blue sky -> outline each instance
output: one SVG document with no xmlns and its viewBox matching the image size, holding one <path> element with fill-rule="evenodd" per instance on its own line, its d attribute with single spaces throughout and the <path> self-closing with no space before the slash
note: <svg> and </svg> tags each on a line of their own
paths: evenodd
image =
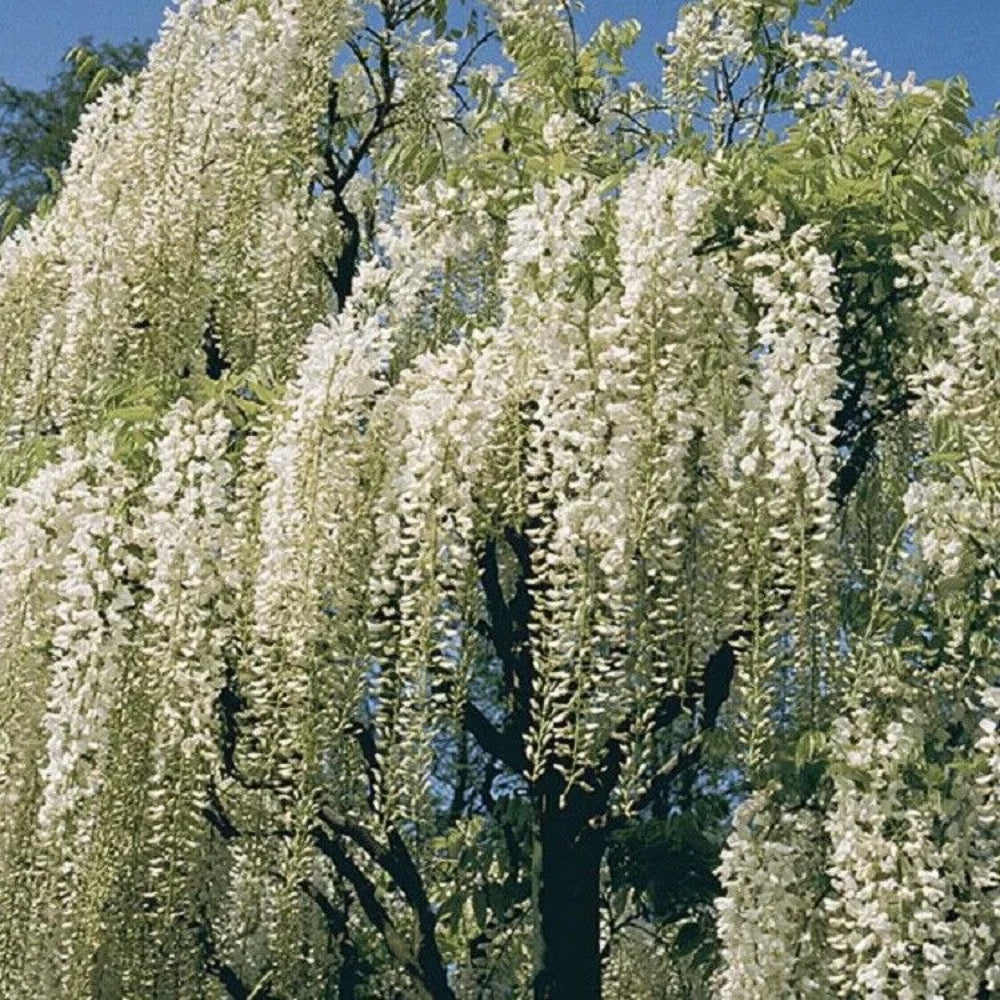
<svg viewBox="0 0 1000 1000">
<path fill-rule="evenodd" d="M 969 78 L 979 114 L 988 113 L 1000 97 L 1000 0 L 857 0 L 852 10 L 841 19 L 837 32 L 847 35 L 852 44 L 864 46 L 884 67 L 900 77 L 913 68 L 920 78 L 943 77 L 961 73 Z M 150 37 L 156 34 L 166 0 L 0 0 L 0 76 L 19 86 L 38 87 L 58 67 L 61 56 L 79 37 L 90 34 L 97 40 L 123 41 L 135 36 Z M 681 0 L 591 0 L 584 25 L 606 18 L 637 17 L 644 25 L 643 53 L 637 53 L 636 72 L 648 77 L 657 73 L 652 45 L 666 36 Z"/>
</svg>

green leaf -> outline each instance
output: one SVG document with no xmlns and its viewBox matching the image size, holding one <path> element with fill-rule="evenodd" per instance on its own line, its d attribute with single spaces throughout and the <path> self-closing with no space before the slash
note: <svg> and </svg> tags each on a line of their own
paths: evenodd
<svg viewBox="0 0 1000 1000">
<path fill-rule="evenodd" d="M 926 461 L 931 463 L 943 465 L 952 465 L 968 457 L 961 452 L 955 451 L 939 451 L 928 455 Z"/>
<path fill-rule="evenodd" d="M 815 730 L 809 730 L 801 734 L 796 743 L 794 758 L 796 767 L 800 769 L 819 758 L 825 749 L 826 741 L 825 733 Z"/>
<path fill-rule="evenodd" d="M 152 421 L 156 417 L 157 413 L 156 409 L 150 405 L 131 405 L 114 409 L 107 414 L 108 419 L 131 423 Z"/>
</svg>

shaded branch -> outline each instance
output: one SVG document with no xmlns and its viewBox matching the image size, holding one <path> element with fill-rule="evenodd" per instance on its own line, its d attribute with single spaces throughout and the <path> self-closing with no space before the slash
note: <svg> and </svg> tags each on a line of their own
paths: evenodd
<svg viewBox="0 0 1000 1000">
<path fill-rule="evenodd" d="M 835 478 L 832 492 L 838 507 L 842 507 L 846 502 L 868 468 L 877 451 L 881 430 L 888 420 L 905 413 L 915 398 L 913 392 L 902 392 L 893 396 L 883 410 L 878 410 L 860 424 L 853 436 L 853 445 L 846 460 L 838 469 Z M 847 438 L 846 430 L 842 437 Z"/>
<path fill-rule="evenodd" d="M 232 840 L 239 836 L 239 832 L 229 817 L 222 803 L 215 782 L 211 781 L 207 789 L 208 803 L 201 808 L 201 814 L 217 832 L 224 841 Z"/>
<path fill-rule="evenodd" d="M 382 938 L 393 957 L 402 963 L 408 973 L 418 984 L 423 985 L 422 975 L 405 940 L 396 927 L 390 915 L 380 901 L 374 884 L 341 846 L 319 826 L 314 832 L 314 841 L 318 849 L 333 865 L 338 874 L 350 884 L 361 907 L 369 921 Z"/>
<path fill-rule="evenodd" d="M 691 680 L 684 695 L 670 694 L 657 704 L 649 729 L 652 736 L 667 732 L 677 719 L 687 712 L 697 726 L 697 734 L 659 770 L 645 790 L 631 805 L 630 813 L 642 811 L 669 786 L 676 777 L 698 761 L 702 751 L 704 733 L 715 728 L 722 708 L 730 696 L 735 675 L 737 645 L 749 635 L 747 631 L 741 630 L 727 637 L 707 659 L 701 675 Z M 599 791 L 594 807 L 604 812 L 620 777 L 628 743 L 640 722 L 631 714 L 608 740 L 601 765 L 590 778 Z"/>
<path fill-rule="evenodd" d="M 455 997 L 448 984 L 444 960 L 437 942 L 437 917 L 426 891 L 421 874 L 402 836 L 391 826 L 387 832 L 388 846 L 383 844 L 359 823 L 325 805 L 320 810 L 320 819 L 331 831 L 352 841 L 390 878 L 413 912 L 417 925 L 417 946 L 414 960 L 420 971 L 421 981 L 433 997 L 451 1000 Z M 354 884 L 354 879 L 344 871 L 343 876 Z M 364 906 L 364 902 L 359 895 L 359 901 Z"/>
<path fill-rule="evenodd" d="M 378 798 L 378 789 L 380 782 L 380 772 L 374 727 L 368 724 L 359 722 L 354 726 L 353 734 L 365 764 L 368 788 L 368 803 L 374 812 Z"/>
<path fill-rule="evenodd" d="M 307 879 L 300 883 L 300 889 L 316 906 L 323 918 L 329 938 L 336 943 L 341 958 L 337 975 L 337 994 L 340 1000 L 355 1000 L 364 970 L 357 948 L 349 933 L 348 913 L 350 896 L 347 890 L 341 885 L 344 894 L 344 908 L 338 908 L 324 891 L 312 881 Z"/>
<path fill-rule="evenodd" d="M 189 926 L 194 935 L 201 953 L 206 972 L 220 983 L 231 1000 L 249 1000 L 252 996 L 260 1000 L 275 1000 L 265 985 L 262 993 L 259 985 L 253 989 L 243 980 L 234 967 L 219 958 L 217 947 L 207 914 L 202 912 L 200 920 L 192 921 Z"/>
<path fill-rule="evenodd" d="M 520 774 L 527 770 L 527 760 L 521 735 L 516 729 L 508 727 L 501 731 L 494 726 L 486 716 L 470 699 L 464 706 L 463 725 L 484 752 L 504 764 L 511 770 Z"/>
<path fill-rule="evenodd" d="M 513 701 L 515 723 L 522 736 L 527 730 L 533 686 L 534 674 L 530 643 L 530 625 L 533 603 L 530 587 L 533 578 L 532 557 L 532 545 L 524 532 L 507 527 L 504 532 L 504 539 L 517 559 L 520 571 L 509 604 L 501 586 L 497 542 L 494 538 L 487 540 L 479 560 L 480 580 L 489 617 L 488 635 L 492 642 L 503 667 L 505 694 Z"/>
</svg>

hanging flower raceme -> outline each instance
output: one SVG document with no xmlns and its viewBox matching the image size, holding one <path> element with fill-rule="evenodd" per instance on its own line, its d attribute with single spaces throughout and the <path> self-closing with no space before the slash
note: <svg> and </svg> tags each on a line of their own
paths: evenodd
<svg viewBox="0 0 1000 1000">
<path fill-rule="evenodd" d="M 833 416 L 837 413 L 839 323 L 836 315 L 835 276 L 830 258 L 816 247 L 818 233 L 804 228 L 785 239 L 781 215 L 771 215 L 766 228 L 748 241 L 751 252 L 745 263 L 761 313 L 751 351 L 753 361 L 748 389 L 743 390 L 743 415 L 726 451 L 734 508 L 733 521 L 748 557 L 742 564 L 744 598 L 751 634 L 741 658 L 741 702 L 747 759 L 753 769 L 766 765 L 777 719 L 794 705 L 799 711 L 799 723 L 815 725 L 832 643 L 828 618 L 832 557 L 828 541 L 836 508 L 833 491 L 835 457 Z"/>
<path fill-rule="evenodd" d="M 824 949 L 825 858 L 828 850 L 821 811 L 815 802 L 783 801 L 781 791 L 773 787 L 757 792 L 738 807 L 719 871 L 726 892 L 717 902 L 723 963 L 717 982 L 719 1000 L 779 996 L 787 993 L 810 1000 L 824 1000 L 832 995 Z"/>
<path fill-rule="evenodd" d="M 121 518 L 129 480 L 113 463 L 109 441 L 95 443 L 88 458 L 92 477 L 80 484 L 80 504 L 55 591 L 54 620 L 48 703 L 43 725 L 48 734 L 45 784 L 39 822 L 42 830 L 56 835 L 67 815 L 76 811 L 79 802 L 98 793 L 101 780 L 97 761 L 110 738 L 109 717 L 118 687 L 122 652 L 130 640 L 131 625 L 125 613 L 135 602 L 131 591 L 124 579 L 130 557 Z"/>
<path fill-rule="evenodd" d="M 50 675 L 49 648 L 57 622 L 53 613 L 62 566 L 77 536 L 77 519 L 87 516 L 92 499 L 86 485 L 87 462 L 78 452 L 66 451 L 23 487 L 12 492 L 2 513 L 0 558 L 5 569 L 0 586 L 0 714 L 0 904 L 0 992 L 5 996 L 32 995 L 30 956 L 39 957 L 45 946 L 25 939 L 38 889 L 34 867 L 37 848 L 38 812 L 45 800 L 49 816 L 56 810 L 52 785 L 42 774 L 55 705 L 49 702 Z M 70 745 L 67 752 L 87 752 L 90 747 Z"/>
<path fill-rule="evenodd" d="M 111 439 L 91 436 L 84 453 L 68 452 L 12 498 L 5 515 L 5 547 L 19 549 L 23 562 L 11 571 L 3 615 L 9 648 L 3 688 L 16 692 L 25 743 L 4 753 L 2 785 L 21 786 L 18 807 L 2 828 L 4 854 L 24 869 L 3 882 L 16 893 L 5 912 L 0 946 L 15 949 L 4 953 L 4 972 L 28 994 L 79 994 L 89 979 L 110 886 L 105 878 L 108 855 L 121 848 L 123 833 L 120 824 L 104 825 L 114 812 L 111 777 L 124 746 L 119 724 L 129 705 L 134 628 L 131 613 L 138 570 L 131 549 L 126 502 L 133 484 L 127 472 L 113 459 Z M 44 525 L 33 520 L 44 513 Z"/>
<path fill-rule="evenodd" d="M 379 302 L 380 321 L 392 327 L 392 368 L 398 372 L 422 352 L 436 350 L 464 336 L 467 328 L 485 326 L 497 319 L 497 264 L 502 248 L 503 223 L 489 214 L 486 195 L 466 177 L 454 186 L 437 180 L 409 191 L 406 199 L 374 235 L 376 245 L 389 266 L 385 268 L 362 268 L 355 281 L 355 296 Z"/>
<path fill-rule="evenodd" d="M 1000 954 L 995 946 L 997 933 L 995 929 L 1000 922 L 1000 878 L 991 862 L 1000 852 L 1000 684 L 986 687 L 981 697 L 982 715 L 979 721 L 979 731 L 976 743 L 978 770 L 975 793 L 978 807 L 977 812 L 982 834 L 975 841 L 981 862 L 973 875 L 975 887 L 984 895 L 987 902 L 985 908 L 987 919 L 980 926 L 988 932 L 995 945 L 983 977 L 989 990 L 1000 990 Z M 989 940 L 983 940 L 983 946 L 988 948 Z"/>
<path fill-rule="evenodd" d="M 259 562 L 253 600 L 252 633 L 247 689 L 261 735 L 257 765 L 273 778 L 285 775 L 306 734 L 304 727 L 315 730 L 316 739 L 329 723 L 329 737 L 342 732 L 357 711 L 365 667 L 363 618 L 368 583 L 363 569 L 368 541 L 366 477 L 378 471 L 366 434 L 374 399 L 383 388 L 387 362 L 387 338 L 379 323 L 351 314 L 314 329 L 284 409 L 276 418 L 264 459 L 265 482 L 259 512 Z M 299 764 L 306 772 L 320 766 L 322 747 L 317 743 Z"/>
<path fill-rule="evenodd" d="M 233 669 L 237 637 L 234 616 L 240 574 L 232 524 L 233 466 L 228 457 L 234 428 L 214 404 L 199 409 L 182 397 L 163 420 L 163 435 L 155 447 L 157 472 L 143 494 L 145 502 L 137 516 L 136 536 L 148 572 L 136 643 L 148 720 L 145 834 L 137 868 L 144 871 L 146 883 L 142 888 L 149 951 L 137 955 L 131 972 L 137 987 L 153 995 L 166 987 L 176 993 L 197 992 L 203 961 L 198 942 L 189 927 L 200 917 L 195 901 L 202 892 L 217 900 L 225 877 L 214 835 L 225 820 L 219 812 L 220 787 L 224 782 L 219 702 Z M 205 821 L 206 815 L 214 815 L 215 827 Z M 148 960 L 154 949 L 160 961 Z"/>
<path fill-rule="evenodd" d="M 285 371 L 309 327 L 328 307 L 317 258 L 328 253 L 332 226 L 328 206 L 310 200 L 308 165 L 313 154 L 315 124 L 324 108 L 326 75 L 332 51 L 348 25 L 342 0 L 316 0 L 305 5 L 277 0 L 259 4 L 185 2 L 171 16 L 139 79 L 108 87 L 83 119 L 61 193 L 51 213 L 3 245 L 0 296 L 4 316 L 0 352 L 0 422 L 19 431 L 66 429 L 99 410 L 117 390 L 122 370 L 161 387 L 206 367 L 205 346 L 212 343 L 231 366 L 256 362 Z M 25 294 L 28 287 L 49 289 L 43 296 Z"/>
<path fill-rule="evenodd" d="M 365 436 L 366 423 L 385 368 L 385 339 L 378 327 L 349 315 L 313 331 L 284 410 L 277 414 L 263 458 L 263 488 L 259 511 L 258 566 L 252 601 L 252 628 L 244 676 L 248 702 L 259 737 L 243 766 L 259 780 L 283 783 L 309 796 L 320 785 L 325 746 L 345 732 L 356 714 L 363 689 L 364 654 L 362 621 L 367 582 L 362 578 L 367 534 L 364 480 L 369 454 Z"/>
<path fill-rule="evenodd" d="M 668 160 L 639 169 L 624 184 L 617 206 L 617 265 L 622 294 L 613 319 L 593 333 L 595 377 L 607 426 L 601 465 L 603 534 L 595 540 L 608 595 L 605 628 L 609 643 L 634 652 L 631 658 L 613 657 L 615 672 L 587 695 L 591 713 L 603 722 L 591 727 L 601 739 L 620 721 L 625 707 L 610 696 L 628 674 L 639 709 L 627 707 L 636 720 L 626 746 L 622 802 L 637 798 L 650 774 L 655 707 L 667 692 L 680 693 L 735 623 L 728 616 L 726 532 L 722 457 L 733 415 L 727 401 L 736 395 L 746 333 L 724 263 L 702 251 L 714 202 L 713 175 L 686 163 Z"/>
<path fill-rule="evenodd" d="M 922 364 L 911 380 L 918 400 L 913 413 L 922 426 L 927 453 L 905 497 L 906 511 L 916 531 L 915 540 L 928 568 L 946 579 L 965 580 L 977 572 L 995 572 L 998 554 L 993 528 L 1000 510 L 1000 480 L 994 459 L 1000 446 L 1000 433 L 994 415 L 999 404 L 995 375 L 1000 364 L 1000 343 L 996 335 L 1000 289 L 1000 265 L 993 259 L 992 247 L 975 237 L 957 236 L 946 243 L 930 239 L 910 252 L 906 259 L 923 285 L 919 301 L 919 316 L 926 330 Z"/>
<path fill-rule="evenodd" d="M 824 727 L 821 707 L 829 704 L 832 676 L 839 657 L 831 612 L 836 555 L 829 540 L 836 510 L 833 494 L 835 456 L 833 418 L 837 411 L 839 328 L 832 261 L 816 247 L 819 233 L 806 229 L 783 237 L 783 220 L 775 214 L 766 229 L 749 240 L 751 251 L 745 264 L 760 311 L 751 352 L 751 376 L 742 392 L 742 416 L 725 452 L 734 507 L 731 524 L 739 531 L 744 558 L 736 567 L 734 581 L 743 576 L 743 600 L 749 637 L 740 643 L 737 676 L 742 746 L 751 784 L 780 772 L 787 781 L 792 761 L 778 769 L 778 760 L 791 756 L 778 740 Z M 725 895 L 719 902 L 724 960 L 719 983 L 722 997 L 766 996 L 789 989 L 803 997 L 829 997 L 833 988 L 826 960 L 827 835 L 824 828 L 825 794 L 811 779 L 804 788 L 768 781 L 738 810 L 720 869 Z M 795 771 L 805 766 L 795 753 Z"/>
<path fill-rule="evenodd" d="M 881 661 L 876 656 L 865 660 L 867 701 L 839 721 L 833 732 L 833 791 L 825 826 L 832 847 L 826 867 L 831 889 L 824 903 L 829 922 L 830 974 L 838 996 L 976 996 L 996 940 L 995 896 L 981 895 L 979 872 L 991 852 L 975 822 L 975 788 L 967 763 L 954 756 L 957 746 L 952 745 L 964 712 L 960 701 L 951 708 L 906 676 L 920 666 L 903 665 L 898 655 Z"/>
</svg>

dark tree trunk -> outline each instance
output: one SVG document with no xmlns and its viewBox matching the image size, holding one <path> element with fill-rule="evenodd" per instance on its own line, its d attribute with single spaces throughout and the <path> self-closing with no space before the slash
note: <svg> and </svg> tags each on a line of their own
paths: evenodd
<svg viewBox="0 0 1000 1000">
<path fill-rule="evenodd" d="M 536 917 L 534 1000 L 601 1000 L 601 982 L 599 889 L 600 867 L 606 844 L 603 829 L 594 828 L 590 822 L 594 814 L 587 806 L 587 799 L 575 789 L 562 799 L 562 781 L 553 779 L 542 783 L 549 787 L 534 796 L 532 879 L 533 900 Z"/>
<path fill-rule="evenodd" d="M 360 254 L 361 234 L 360 223 L 357 217 L 348 207 L 339 191 L 335 196 L 334 207 L 344 231 L 344 242 L 337 259 L 334 272 L 331 277 L 333 289 L 337 300 L 338 310 L 342 312 L 351 294 Z"/>
</svg>

